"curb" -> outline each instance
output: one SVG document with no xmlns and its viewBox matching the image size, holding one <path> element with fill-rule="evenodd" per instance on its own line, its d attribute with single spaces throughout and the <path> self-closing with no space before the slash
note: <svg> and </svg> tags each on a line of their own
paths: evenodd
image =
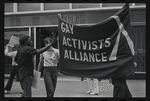
<svg viewBox="0 0 150 101">
<path fill-rule="evenodd" d="M 58 75 L 58 81 L 84 81 L 82 80 L 80 79 L 82 78 L 78 77 L 66 76 L 62 75 L 64 76 L 61 75 Z M 4 79 L 9 79 L 10 78 L 10 74 L 4 74 Z M 44 80 L 42 76 L 40 79 L 40 80 Z M 16 78 L 17 77 L 13 78 L 16 79 Z"/>
</svg>

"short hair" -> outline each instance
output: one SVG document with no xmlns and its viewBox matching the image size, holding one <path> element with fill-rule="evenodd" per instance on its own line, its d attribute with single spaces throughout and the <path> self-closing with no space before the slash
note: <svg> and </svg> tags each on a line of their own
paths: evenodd
<svg viewBox="0 0 150 101">
<path fill-rule="evenodd" d="M 52 38 L 48 37 L 47 36 L 44 40 L 44 44 L 48 44 L 50 40 L 51 42 L 52 40 Z"/>
<path fill-rule="evenodd" d="M 24 45 L 27 40 L 28 40 L 29 36 L 25 35 L 21 36 L 19 39 L 20 45 Z"/>
</svg>

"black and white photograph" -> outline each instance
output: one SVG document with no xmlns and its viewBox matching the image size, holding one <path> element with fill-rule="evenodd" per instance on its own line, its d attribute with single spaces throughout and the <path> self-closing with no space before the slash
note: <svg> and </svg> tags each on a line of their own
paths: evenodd
<svg viewBox="0 0 150 101">
<path fill-rule="evenodd" d="M 4 3 L 4 98 L 13 98 L 11 97 L 20 98 L 61 98 L 63 97 L 68 98 L 132 98 L 146 98 L 146 3 L 73 3 L 24 3 L 15 3 Z"/>
</svg>

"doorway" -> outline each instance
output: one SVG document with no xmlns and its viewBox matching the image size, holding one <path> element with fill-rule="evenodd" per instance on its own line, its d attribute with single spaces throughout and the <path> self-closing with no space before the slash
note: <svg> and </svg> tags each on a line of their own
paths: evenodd
<svg viewBox="0 0 150 101">
<path fill-rule="evenodd" d="M 49 36 L 53 33 L 51 32 L 55 32 L 57 37 L 58 35 L 58 27 L 40 27 L 36 29 L 37 33 L 37 34 L 36 40 L 37 39 L 36 43 L 37 41 L 36 46 L 37 48 L 41 48 L 45 46 L 44 43 L 44 38 L 49 37 L 51 37 Z M 58 48 L 57 41 L 56 41 L 51 45 L 55 48 Z"/>
</svg>

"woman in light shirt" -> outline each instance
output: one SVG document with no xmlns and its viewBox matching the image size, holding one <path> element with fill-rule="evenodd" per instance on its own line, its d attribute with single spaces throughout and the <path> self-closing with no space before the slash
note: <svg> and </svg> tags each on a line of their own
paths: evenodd
<svg viewBox="0 0 150 101">
<path fill-rule="evenodd" d="M 55 90 L 57 82 L 57 77 L 58 73 L 57 69 L 59 56 L 59 50 L 54 48 L 51 46 L 47 51 L 43 52 L 40 56 L 40 61 L 38 67 L 38 68 L 40 72 L 43 65 L 43 74 L 45 85 L 47 96 L 48 97 L 53 97 L 54 95 Z M 45 46 L 52 40 L 50 37 L 46 37 L 44 40 Z"/>
</svg>

